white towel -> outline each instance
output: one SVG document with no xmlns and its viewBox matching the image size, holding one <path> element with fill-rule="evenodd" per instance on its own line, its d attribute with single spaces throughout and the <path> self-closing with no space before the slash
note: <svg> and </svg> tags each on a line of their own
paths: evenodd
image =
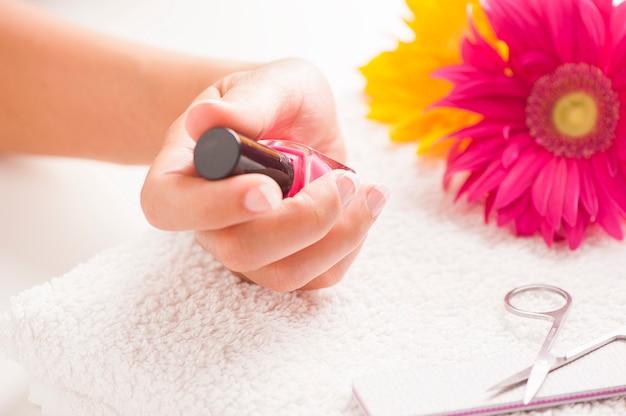
<svg viewBox="0 0 626 416">
<path fill-rule="evenodd" d="M 351 381 L 362 375 L 479 359 L 492 355 L 515 353 L 533 357 L 547 333 L 547 323 L 513 316 L 503 309 L 503 296 L 512 287 L 535 282 L 557 285 L 571 292 L 575 302 L 555 347 L 562 350 L 626 324 L 626 245 L 593 230 L 580 249 L 572 253 L 563 245 L 547 249 L 540 237 L 516 238 L 506 230 L 482 223 L 482 207 L 453 202 L 453 196 L 440 188 L 443 165 L 416 158 L 413 146 L 391 146 L 384 128 L 365 120 L 361 97 L 351 97 L 339 107 L 354 166 L 367 180 L 376 177 L 391 187 L 392 197 L 352 268 L 337 286 L 319 291 L 281 294 L 238 280 L 194 243 L 193 234 L 153 231 L 124 245 L 105 251 L 58 278 L 13 297 L 10 310 L 0 318 L 0 332 L 7 355 L 23 365 L 33 377 L 31 400 L 42 406 L 42 415 L 361 415 L 351 391 Z M 611 399 L 600 402 L 567 405 L 554 410 L 553 415 L 625 414 L 624 399 Z"/>
</svg>

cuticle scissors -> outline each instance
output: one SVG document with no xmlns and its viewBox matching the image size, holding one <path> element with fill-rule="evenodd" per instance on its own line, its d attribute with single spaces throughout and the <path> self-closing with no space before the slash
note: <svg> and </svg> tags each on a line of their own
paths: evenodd
<svg viewBox="0 0 626 416">
<path fill-rule="evenodd" d="M 563 355 L 557 356 L 551 353 L 551 348 L 561 326 L 572 304 L 572 298 L 569 293 L 562 289 L 554 286 L 543 284 L 532 284 L 516 288 L 507 293 L 504 300 L 506 309 L 519 316 L 552 321 L 552 326 L 532 366 L 524 369 L 491 387 L 488 391 L 503 391 L 523 381 L 528 379 L 523 400 L 524 404 L 528 404 L 537 393 L 550 372 L 574 361 L 581 357 L 606 345 L 616 340 L 626 340 L 626 326 L 621 327 L 605 335 L 574 348 Z M 533 291 L 545 291 L 554 293 L 562 297 L 564 301 L 563 305 L 552 310 L 542 311 L 525 310 L 514 305 L 513 299 L 520 294 Z"/>
</svg>

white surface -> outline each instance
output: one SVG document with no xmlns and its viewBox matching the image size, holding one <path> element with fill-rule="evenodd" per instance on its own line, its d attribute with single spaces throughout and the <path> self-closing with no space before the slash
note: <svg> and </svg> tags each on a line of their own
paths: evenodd
<svg viewBox="0 0 626 416">
<path fill-rule="evenodd" d="M 350 166 L 365 177 L 375 175 L 390 186 L 391 199 L 373 228 L 358 259 L 339 285 L 324 291 L 282 294 L 239 281 L 193 243 L 193 234 L 153 232 L 98 255 L 48 285 L 41 285 L 18 296 L 5 324 L 17 357 L 45 385 L 56 385 L 38 396 L 51 415 L 179 415 L 363 416 L 351 392 L 352 381 L 358 377 L 386 372 L 407 371 L 510 354 L 529 364 L 548 332 L 549 322 L 519 317 L 505 311 L 502 298 L 511 288 L 537 281 L 566 288 L 573 297 L 573 306 L 554 346 L 559 353 L 626 324 L 625 294 L 626 290 L 624 244 L 605 235 L 591 234 L 580 249 L 572 253 L 563 244 L 548 250 L 540 237 L 518 239 L 493 224 L 484 225 L 481 207 L 453 203 L 453 194 L 441 191 L 441 166 L 415 156 L 414 146 L 390 146 L 385 128 L 365 120 L 362 99 L 354 93 L 341 102 L 343 126 L 350 149 Z M 546 416 L 591 416 L 624 415 L 624 397 L 549 409 Z M 594 375 L 606 380 L 624 375 L 622 365 L 607 369 L 594 367 Z M 118 413 L 97 411 L 103 407 L 118 409 Z M 536 306 L 540 297 L 526 300 Z"/>
<path fill-rule="evenodd" d="M 288 56 L 303 56 L 317 63 L 337 90 L 353 88 L 361 81 L 353 71 L 381 49 L 392 47 L 397 36 L 404 36 L 406 31 L 401 21 L 406 9 L 402 1 L 319 0 L 315 1 L 272 0 L 134 0 L 97 1 L 93 0 L 36 0 L 37 4 L 69 19 L 108 33 L 181 51 L 209 56 L 256 60 L 267 60 Z M 0 156 L 0 190 L 2 197 L 0 208 L 0 310 L 6 309 L 10 297 L 27 288 L 59 275 L 103 249 L 127 241 L 148 227 L 140 213 L 138 194 L 145 171 L 144 167 L 128 167 L 74 160 L 8 156 Z M 26 402 L 26 378 L 19 367 L 0 358 L 0 415 L 37 415 L 37 410 Z"/>
<path fill-rule="evenodd" d="M 452 363 L 418 369 L 365 376 L 354 381 L 353 389 L 368 416 L 449 416 L 464 413 L 475 416 L 500 414 L 503 409 L 533 410 L 568 403 L 580 403 L 615 396 L 624 396 L 626 389 L 626 342 L 616 341 L 572 363 L 550 373 L 538 393 L 529 404 L 524 405 L 522 401 L 526 385 L 522 383 L 501 392 L 489 391 L 495 380 L 501 380 L 526 367 L 532 358 L 515 355 L 500 356 L 462 363 Z"/>
</svg>

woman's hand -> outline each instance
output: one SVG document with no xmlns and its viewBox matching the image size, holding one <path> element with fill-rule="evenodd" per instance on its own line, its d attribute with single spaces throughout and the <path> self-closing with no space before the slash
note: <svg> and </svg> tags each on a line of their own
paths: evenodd
<svg viewBox="0 0 626 416">
<path fill-rule="evenodd" d="M 193 153 L 196 142 L 203 132 L 213 127 L 228 127 L 242 135 L 255 139 L 282 139 L 304 143 L 339 161 L 345 160 L 345 149 L 338 126 L 332 94 L 326 80 L 318 70 L 308 62 L 296 59 L 288 59 L 269 64 L 250 71 L 234 73 L 222 79 L 203 92 L 169 130 L 163 147 L 150 169 L 142 191 L 142 207 L 149 222 L 157 228 L 169 230 L 195 230 L 198 243 L 233 272 L 261 285 L 277 291 L 286 292 L 301 288 L 312 289 L 330 286 L 338 282 L 355 259 L 370 228 L 383 207 L 387 197 L 387 189 L 380 185 L 360 184 L 357 176 L 349 171 L 334 170 L 313 181 L 293 197 L 284 199 L 278 185 L 269 177 L 259 174 L 245 174 L 217 181 L 208 181 L 198 176 L 193 164 Z"/>
</svg>

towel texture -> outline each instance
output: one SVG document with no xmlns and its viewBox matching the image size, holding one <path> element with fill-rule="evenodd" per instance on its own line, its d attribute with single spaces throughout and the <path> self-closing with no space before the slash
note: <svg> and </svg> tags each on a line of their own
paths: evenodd
<svg viewBox="0 0 626 416">
<path fill-rule="evenodd" d="M 322 291 L 281 294 L 238 280 L 194 243 L 193 234 L 151 231 L 136 240 L 103 252 L 56 279 L 13 297 L 10 310 L 0 318 L 0 335 L 7 354 L 32 372 L 33 382 L 31 399 L 42 406 L 43 415 L 361 415 L 351 391 L 351 381 L 361 375 L 478 359 L 491 355 L 515 353 L 533 358 L 546 334 L 549 323 L 512 316 L 503 309 L 503 295 L 514 286 L 537 282 L 559 285 L 572 293 L 574 306 L 555 346 L 561 351 L 626 323 L 626 245 L 603 235 L 591 235 L 579 250 L 572 252 L 563 246 L 547 249 L 540 238 L 518 239 L 502 229 L 482 223 L 482 207 L 468 207 L 440 189 L 441 165 L 416 158 L 412 147 L 390 145 L 384 127 L 366 121 L 360 96 L 343 98 L 339 108 L 352 157 L 351 164 L 366 179 L 377 179 L 391 186 L 391 201 L 372 230 L 360 256 L 339 285 Z M 551 411 L 555 415 L 601 415 L 626 413 L 624 398 L 566 406 Z"/>
</svg>

